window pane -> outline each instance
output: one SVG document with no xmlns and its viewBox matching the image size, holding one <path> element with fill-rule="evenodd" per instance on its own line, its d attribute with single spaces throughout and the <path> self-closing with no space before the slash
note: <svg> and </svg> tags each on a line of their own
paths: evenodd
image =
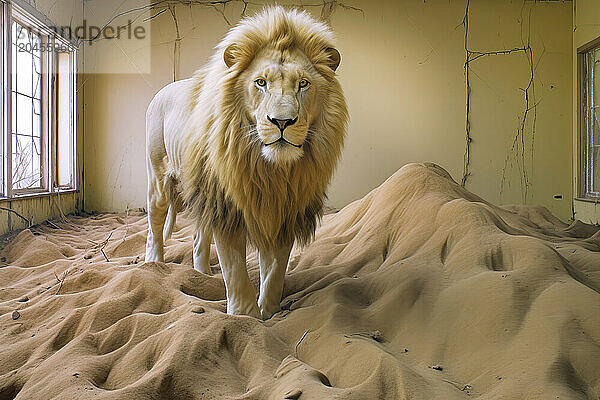
<svg viewBox="0 0 600 400">
<path fill-rule="evenodd" d="M 18 128 L 17 123 L 17 117 L 16 119 L 17 111 L 16 94 L 14 91 L 12 94 L 12 103 L 11 101 L 12 107 L 11 119 L 12 123 L 12 132 L 10 133 L 16 133 Z"/>
<path fill-rule="evenodd" d="M 41 56 L 41 39 L 39 35 L 33 32 L 29 32 L 29 36 L 31 45 L 31 51 L 35 58 L 40 58 Z"/>
<path fill-rule="evenodd" d="M 26 136 L 14 135 L 13 146 L 13 155 L 12 159 L 13 169 L 13 187 L 16 189 L 20 189 L 27 188 L 31 179 L 31 139 Z"/>
<path fill-rule="evenodd" d="M 31 187 L 42 187 L 41 180 L 42 175 L 41 166 L 41 157 L 42 151 L 41 138 L 33 138 L 32 146 L 32 178 Z"/>
<path fill-rule="evenodd" d="M 600 109 L 594 109 L 591 114 L 593 117 L 590 129 L 588 140 L 588 146 L 591 146 L 600 144 L 599 140 L 600 134 L 600 121 L 599 123 L 600 115 Z"/>
<path fill-rule="evenodd" d="M 38 188 L 42 186 L 41 181 L 42 176 L 41 171 L 41 139 L 28 136 L 18 135 L 13 135 L 13 154 L 12 158 L 13 168 L 13 189 L 19 189 Z"/>
<path fill-rule="evenodd" d="M 18 47 L 13 44 L 11 46 L 11 53 L 12 65 L 13 71 L 11 85 L 12 83 L 12 90 L 15 91 L 17 90 L 17 74 L 14 73 L 14 69 L 19 67 L 17 61 L 16 63 L 17 57 L 17 48 Z M 13 42 L 14 44 L 15 37 L 13 32 Z M 15 26 L 14 22 L 13 24 L 13 28 Z"/>
<path fill-rule="evenodd" d="M 12 161 L 13 165 L 15 165 L 14 163 L 15 161 L 16 155 L 18 151 L 17 140 L 17 135 L 11 135 L 11 139 L 12 145 L 11 144 L 12 150 Z"/>
<path fill-rule="evenodd" d="M 73 108 L 74 94 L 74 83 L 72 62 L 73 58 L 70 53 L 58 53 L 58 74 L 57 78 L 58 96 L 58 111 L 57 153 L 57 182 L 60 187 L 73 187 L 73 170 L 74 166 L 73 157 L 74 150 L 73 148 L 74 140 L 73 136 L 74 132 L 73 126 L 74 122 Z"/>
<path fill-rule="evenodd" d="M 33 100 L 33 112 L 34 112 L 32 124 L 32 136 L 35 137 L 41 137 L 41 101 L 39 100 Z"/>
<path fill-rule="evenodd" d="M 33 57 L 33 70 L 34 74 L 33 79 L 33 96 L 38 99 L 41 99 L 42 74 L 41 63 L 41 58 Z"/>
<path fill-rule="evenodd" d="M 587 130 L 584 151 L 585 156 L 584 160 L 585 164 L 585 171 L 586 193 L 588 195 L 595 195 L 598 191 L 597 187 L 600 182 L 600 179 L 597 174 L 598 168 L 597 151 L 598 139 L 600 132 L 600 126 L 599 119 L 600 109 L 593 109 L 590 114 L 591 116 L 591 120 Z"/>
<path fill-rule="evenodd" d="M 13 85 L 12 122 L 12 179 L 13 189 L 41 188 L 43 175 L 42 164 L 43 154 L 42 143 L 42 62 L 40 48 L 41 40 L 40 36 L 15 22 L 13 26 L 14 35 L 11 53 L 15 55 L 12 60 Z"/>
<path fill-rule="evenodd" d="M 12 89 L 20 93 L 28 96 L 32 96 L 32 84 L 33 76 L 32 74 L 33 58 L 32 54 L 24 51 L 17 50 L 17 56 L 16 67 L 13 71 L 17 76 L 17 87 Z"/>
<path fill-rule="evenodd" d="M 31 99 L 27 97 L 17 93 L 16 113 L 18 129 L 16 133 L 23 135 L 32 135 L 32 124 L 34 116 L 33 112 L 32 101 Z"/>
<path fill-rule="evenodd" d="M 593 66 L 593 72 L 592 70 L 593 78 L 593 84 L 592 88 L 593 92 L 593 106 L 600 106 L 600 49 L 593 51 L 591 59 Z"/>
<path fill-rule="evenodd" d="M 33 99 L 32 102 L 34 119 L 38 119 L 40 118 L 36 118 L 41 116 L 41 100 Z"/>
<path fill-rule="evenodd" d="M 27 45 L 29 42 L 29 35 L 27 30 L 17 22 L 13 22 L 13 41 L 18 44 L 23 45 Z"/>
<path fill-rule="evenodd" d="M 600 147 L 595 147 L 591 149 L 591 163 L 590 187 L 591 191 L 596 194 L 600 194 Z"/>
</svg>

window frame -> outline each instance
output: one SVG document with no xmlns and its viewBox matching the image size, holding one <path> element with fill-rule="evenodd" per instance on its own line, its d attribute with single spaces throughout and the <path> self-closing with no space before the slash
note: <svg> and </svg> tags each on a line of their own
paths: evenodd
<svg viewBox="0 0 600 400">
<path fill-rule="evenodd" d="M 41 122 L 40 135 L 40 177 L 41 183 L 40 187 L 28 188 L 15 188 L 13 180 L 13 152 L 12 145 L 14 132 L 12 132 L 12 128 L 7 132 L 5 132 L 5 147 L 7 150 L 5 158 L 6 166 L 5 185 L 5 192 L 8 197 L 16 197 L 23 194 L 42 193 L 48 192 L 50 186 L 48 168 L 50 164 L 49 155 L 49 142 L 51 132 L 50 121 L 53 116 L 49 106 L 51 100 L 50 87 L 50 58 L 47 52 L 40 52 L 41 79 L 40 84 L 40 118 Z M 38 31 L 37 26 L 32 26 L 28 21 L 21 18 L 21 16 L 13 11 L 10 20 L 10 27 L 6 27 L 9 33 L 11 50 L 7 56 L 9 61 L 7 63 L 10 69 L 10 78 L 7 83 L 11 96 L 8 106 L 11 111 L 9 114 L 12 119 L 12 110 L 16 105 L 12 103 L 12 94 L 17 92 L 14 92 L 12 87 L 14 70 L 12 71 L 13 62 L 12 57 L 12 46 L 14 45 L 12 35 L 12 24 L 16 22 L 24 28 L 37 34 L 40 38 L 40 44 L 47 45 L 52 42 L 51 37 L 42 32 Z"/>
<path fill-rule="evenodd" d="M 17 4 L 14 0 L 10 2 L 0 0 L 0 10 L 2 21 L 1 45 L 4 56 L 0 63 L 3 82 L 2 98 L 0 102 L 2 106 L 2 145 L 3 183 L 0 188 L 0 199 L 11 199 L 41 196 L 59 193 L 78 191 L 77 129 L 77 65 L 78 47 L 68 39 L 62 36 L 59 28 L 27 3 Z M 70 55 L 71 81 L 70 87 L 72 96 L 71 109 L 71 182 L 68 186 L 58 186 L 58 162 L 56 145 L 58 141 L 58 87 L 57 83 L 58 67 L 58 53 L 55 49 L 52 53 L 42 50 L 42 60 L 41 117 L 42 121 L 41 134 L 41 154 L 40 167 L 42 184 L 39 188 L 23 189 L 13 188 L 12 153 L 12 40 L 12 25 L 14 21 L 42 36 L 46 43 L 54 48 L 58 45 L 67 49 Z"/>
<path fill-rule="evenodd" d="M 593 173 L 592 168 L 589 164 L 590 159 L 589 148 L 590 150 L 589 137 L 595 133 L 590 131 L 593 127 L 593 120 L 592 107 L 597 108 L 600 112 L 600 104 L 597 105 L 593 104 L 593 82 L 594 76 L 593 69 L 593 65 L 589 66 L 589 60 L 593 52 L 600 49 L 600 36 L 577 49 L 578 79 L 578 111 L 577 160 L 577 191 L 578 193 L 577 198 L 581 200 L 596 202 L 600 201 L 600 192 L 593 192 L 591 186 L 590 177 Z M 597 79 L 600 81 L 600 75 Z M 592 79 L 588 79 L 591 75 Z"/>
<path fill-rule="evenodd" d="M 49 156 L 53 162 L 50 164 L 52 180 L 52 190 L 58 192 L 63 192 L 71 190 L 77 190 L 77 52 L 73 50 L 68 53 L 70 57 L 69 65 L 72 72 L 70 75 L 70 82 L 69 82 L 72 99 L 70 106 L 70 113 L 72 122 L 71 127 L 71 181 L 69 185 L 60 185 L 58 149 L 59 121 L 57 117 L 52 121 L 53 125 L 53 144 Z M 60 82 L 55 82 L 60 75 L 59 68 L 59 57 L 55 57 L 53 67 L 56 72 L 53 76 L 53 88 L 54 99 L 52 107 L 57 116 L 59 113 L 59 89 Z M 69 42 L 63 39 L 55 38 L 56 41 L 60 40 L 62 45 L 69 46 Z"/>
</svg>

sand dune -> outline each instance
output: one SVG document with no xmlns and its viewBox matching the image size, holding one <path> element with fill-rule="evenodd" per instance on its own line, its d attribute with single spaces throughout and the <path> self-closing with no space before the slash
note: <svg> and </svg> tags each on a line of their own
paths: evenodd
<svg viewBox="0 0 600 400">
<path fill-rule="evenodd" d="M 600 234 L 598 228 L 580 223 L 565 225 L 541 207 L 497 207 L 458 186 L 443 169 L 432 164 L 411 164 L 402 168 L 377 189 L 337 213 L 326 216 L 311 246 L 295 250 L 285 283 L 284 310 L 266 322 L 225 314 L 224 287 L 213 248 L 214 277 L 205 276 L 192 270 L 190 221 L 180 216 L 177 230 L 166 246 L 166 263 L 143 263 L 146 226 L 144 214 L 71 217 L 57 229 L 46 224 L 21 232 L 0 252 L 0 399 L 465 399 L 600 399 Z M 248 266 L 254 284 L 258 279 L 256 253 L 249 254 Z"/>
</svg>

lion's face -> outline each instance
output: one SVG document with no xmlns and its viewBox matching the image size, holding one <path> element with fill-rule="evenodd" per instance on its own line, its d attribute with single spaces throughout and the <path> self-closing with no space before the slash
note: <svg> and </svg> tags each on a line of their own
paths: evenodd
<svg viewBox="0 0 600 400">
<path fill-rule="evenodd" d="M 275 164 L 295 162 L 302 157 L 307 136 L 311 134 L 311 125 L 318 116 L 318 104 L 322 103 L 324 80 L 314 68 L 308 59 L 301 51 L 283 52 L 265 49 L 254 59 L 245 72 L 240 75 L 240 84 L 244 86 L 248 116 L 253 123 L 248 131 L 252 144 L 260 146 L 262 157 Z"/>
<path fill-rule="evenodd" d="M 260 248 L 275 250 L 294 242 L 305 244 L 312 238 L 323 204 L 327 187 L 341 154 L 345 137 L 348 112 L 342 89 L 336 73 L 341 60 L 331 29 L 304 11 L 286 10 L 278 5 L 267 8 L 254 17 L 245 18 L 228 32 L 207 65 L 196 74 L 192 91 L 191 116 L 186 128 L 189 141 L 183 153 L 181 185 L 183 189 L 183 199 L 199 217 L 198 226 L 215 226 L 225 232 L 245 229 L 250 242 Z"/>
</svg>

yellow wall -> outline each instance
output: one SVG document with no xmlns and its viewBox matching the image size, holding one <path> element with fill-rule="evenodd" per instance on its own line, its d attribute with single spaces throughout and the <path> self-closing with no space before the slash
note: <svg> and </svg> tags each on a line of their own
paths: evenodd
<svg viewBox="0 0 600 400">
<path fill-rule="evenodd" d="M 573 169 L 574 173 L 573 188 L 575 196 L 577 196 L 580 183 L 579 178 L 579 152 L 580 144 L 578 140 L 579 136 L 578 127 L 580 117 L 579 112 L 578 88 L 579 84 L 579 69 L 577 53 L 577 49 L 593 40 L 600 37 L 600 3 L 596 0 L 577 0 L 574 6 L 573 35 L 573 54 L 572 58 L 573 62 L 573 137 Z M 574 198 L 574 209 L 575 217 L 585 222 L 594 223 L 600 223 L 600 202 L 593 202 Z"/>
<path fill-rule="evenodd" d="M 329 191 L 330 204 L 339 207 L 362 196 L 404 164 L 415 161 L 432 161 L 444 166 L 459 182 L 463 175 L 465 144 L 465 30 L 462 24 L 466 1 L 378 1 L 356 0 L 349 3 L 363 11 L 338 7 L 330 20 L 338 38 L 342 61 L 338 72 L 348 100 L 351 122 L 343 159 Z M 471 150 L 468 189 L 495 203 L 504 204 L 524 203 L 544 205 L 565 221 L 571 216 L 572 180 L 571 100 L 572 92 L 572 2 L 548 2 L 477 0 L 470 5 L 469 49 L 486 52 L 526 46 L 529 37 L 533 53 L 535 96 L 529 88 L 530 106 L 538 105 L 529 111 L 523 134 L 519 133 L 525 107 L 524 89 L 528 86 L 531 71 L 527 53 L 523 51 L 483 57 L 471 63 Z M 151 74 L 94 75 L 86 77 L 85 92 L 85 209 L 113 211 L 145 206 L 144 117 L 146 107 L 155 92 L 173 79 L 175 26 L 171 12 L 166 12 L 150 21 L 152 32 Z M 184 79 L 206 61 L 214 46 L 228 29 L 225 18 L 234 24 L 242 12 L 240 3 L 213 8 L 200 5 L 175 7 L 175 11 L 182 40 L 176 76 Z M 307 7 L 316 15 L 320 15 L 321 7 Z M 136 54 L 129 54 L 131 61 L 136 62 Z"/>
<path fill-rule="evenodd" d="M 7 208 L 14 210 L 35 224 L 39 223 L 52 218 L 58 218 L 65 214 L 69 214 L 81 209 L 81 198 L 80 191 L 59 194 L 43 195 L 28 198 L 8 200 L 0 200 L 0 207 Z M 58 26 L 64 26 L 70 23 L 76 25 L 83 19 L 83 1 L 72 1 L 38 0 L 29 4 L 34 3 L 37 10 Z M 26 228 L 29 224 L 14 213 L 0 209 L 0 235 L 13 230 Z M 78 116 L 77 122 L 78 126 L 78 147 L 77 152 L 80 161 L 84 150 L 81 141 L 83 129 L 83 118 Z M 82 81 L 78 78 L 77 91 L 80 97 L 82 90 Z M 77 172 L 80 183 L 82 178 L 81 161 Z M 78 105 L 80 111 L 83 103 L 79 97 Z M 82 68 L 81 61 L 78 67 Z"/>
</svg>

